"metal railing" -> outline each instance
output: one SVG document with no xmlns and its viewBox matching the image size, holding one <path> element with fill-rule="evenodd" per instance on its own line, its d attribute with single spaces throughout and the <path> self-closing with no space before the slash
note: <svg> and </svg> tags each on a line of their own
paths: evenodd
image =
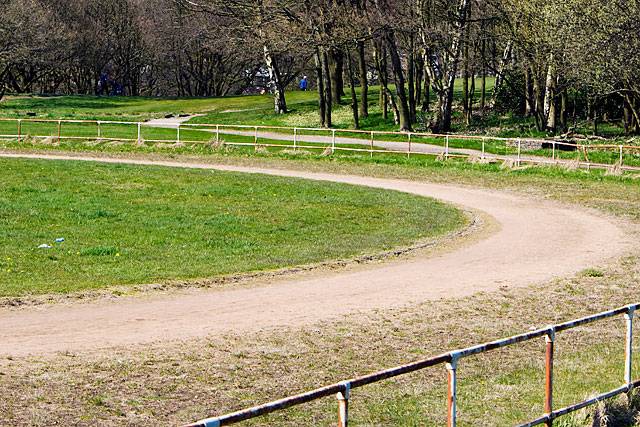
<svg viewBox="0 0 640 427">
<path fill-rule="evenodd" d="M 555 419 L 615 396 L 629 392 L 640 384 L 639 380 L 634 381 L 632 369 L 633 351 L 633 324 L 634 314 L 640 304 L 631 305 L 543 328 L 530 332 L 446 353 L 433 357 L 356 378 L 349 379 L 304 393 L 288 397 L 258 406 L 219 416 L 202 420 L 187 426 L 190 427 L 216 427 L 229 425 L 251 419 L 330 396 L 336 395 L 338 403 L 338 427 L 347 427 L 349 414 L 349 401 L 352 390 L 370 384 L 438 365 L 446 365 L 448 382 L 447 403 L 447 427 L 455 427 L 457 420 L 457 369 L 461 361 L 468 357 L 504 347 L 544 337 L 545 341 L 545 372 L 544 415 L 520 425 L 520 427 L 542 425 L 551 427 Z M 558 333 L 588 324 L 623 314 L 626 325 L 625 346 L 624 384 L 615 389 L 575 404 L 554 410 L 553 401 L 554 359 L 554 346 Z"/>
<path fill-rule="evenodd" d="M 372 131 L 317 128 L 190 123 L 170 124 L 150 124 L 143 122 L 86 120 L 38 119 L 18 119 L 0 118 L 0 123 L 15 122 L 16 134 L 0 134 L 0 139 L 14 139 L 21 143 L 28 136 L 35 139 L 52 139 L 58 143 L 64 140 L 88 140 L 145 143 L 207 144 L 212 142 L 185 138 L 181 132 L 186 130 L 202 132 L 214 135 L 213 143 L 223 146 L 245 146 L 288 149 L 299 150 L 319 150 L 330 149 L 331 153 L 339 151 L 374 154 L 374 153 L 435 156 L 443 159 L 476 157 L 482 161 L 511 161 L 517 166 L 524 164 L 552 165 L 571 163 L 578 168 L 610 169 L 614 167 L 622 171 L 640 172 L 640 146 L 604 144 L 575 144 L 561 141 L 529 138 L 507 138 L 483 136 L 435 134 L 415 132 Z M 89 136 L 76 135 L 72 136 L 63 135 L 62 129 L 64 124 L 95 125 L 95 135 Z M 31 135 L 22 128 L 25 123 L 49 123 L 56 126 L 52 135 Z M 176 128 L 175 139 L 144 138 L 143 132 L 144 128 L 165 129 Z M 103 128 L 110 125 L 133 126 L 135 137 L 107 136 Z M 611 163 L 591 161 L 589 156 L 594 153 L 610 153 Z M 251 138 L 252 142 L 236 142 L 222 140 L 223 135 L 233 135 Z M 474 141 L 478 148 L 456 147 L 456 141 Z M 624 164 L 627 157 L 639 160 L 634 164 Z M 563 156 L 567 151 L 576 154 L 573 159 Z M 266 142 L 275 140 L 292 142 L 292 144 Z M 496 143 L 505 145 L 498 148 L 491 146 Z M 364 148 L 358 148 L 345 145 L 358 145 Z M 379 139 L 385 136 L 396 139 Z M 432 147 L 427 152 L 423 147 Z M 549 156 L 540 155 L 540 150 Z M 379 148 L 385 144 L 390 148 Z M 529 149 L 532 145 L 540 149 Z"/>
</svg>

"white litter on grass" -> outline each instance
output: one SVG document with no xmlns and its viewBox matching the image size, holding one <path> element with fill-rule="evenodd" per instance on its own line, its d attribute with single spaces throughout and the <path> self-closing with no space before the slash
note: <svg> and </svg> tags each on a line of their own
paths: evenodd
<svg viewBox="0 0 640 427">
<path fill-rule="evenodd" d="M 65 238 L 58 238 L 54 241 L 57 243 L 61 243 L 65 241 Z"/>
<path fill-rule="evenodd" d="M 42 244 L 37 248 L 42 249 L 50 249 L 53 247 L 50 245 L 46 244 Z"/>
</svg>

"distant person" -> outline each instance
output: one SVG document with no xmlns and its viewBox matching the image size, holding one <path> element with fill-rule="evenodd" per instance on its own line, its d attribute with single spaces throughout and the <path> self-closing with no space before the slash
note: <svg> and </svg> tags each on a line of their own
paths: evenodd
<svg viewBox="0 0 640 427">
<path fill-rule="evenodd" d="M 98 95 L 103 95 L 107 90 L 107 88 L 109 80 L 107 73 L 103 72 L 100 76 L 97 89 Z"/>
<path fill-rule="evenodd" d="M 308 80 L 307 76 L 304 76 L 300 82 L 300 90 L 305 91 L 307 91 L 308 87 Z"/>
</svg>

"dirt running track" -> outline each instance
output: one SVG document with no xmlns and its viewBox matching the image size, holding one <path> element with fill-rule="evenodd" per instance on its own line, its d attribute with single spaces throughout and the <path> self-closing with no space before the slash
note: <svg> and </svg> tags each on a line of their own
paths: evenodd
<svg viewBox="0 0 640 427">
<path fill-rule="evenodd" d="M 605 260 L 619 256 L 632 247 L 631 237 L 613 220 L 589 211 L 501 192 L 398 180 L 281 170 L 157 161 L 73 157 L 77 160 L 219 170 L 296 177 L 345 183 L 395 190 L 432 197 L 486 213 L 500 225 L 499 230 L 482 239 L 454 251 L 428 257 L 413 257 L 400 261 L 370 265 L 366 268 L 267 282 L 255 287 L 224 290 L 193 290 L 172 295 L 151 295 L 64 305 L 54 305 L 0 310 L 0 354 L 15 356 L 52 354 L 61 351 L 79 351 L 204 337 L 214 334 L 239 333 L 280 327 L 312 324 L 319 320 L 338 320 L 344 314 L 367 310 L 398 307 L 446 297 L 460 297 L 481 291 L 491 291 L 503 286 L 524 286 L 572 274 Z M 4 157 L 67 159 L 72 157 L 51 155 L 0 154 Z"/>
</svg>

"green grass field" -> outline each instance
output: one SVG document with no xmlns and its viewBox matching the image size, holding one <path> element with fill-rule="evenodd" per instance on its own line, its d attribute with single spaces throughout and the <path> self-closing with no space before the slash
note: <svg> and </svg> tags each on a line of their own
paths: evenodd
<svg viewBox="0 0 640 427">
<path fill-rule="evenodd" d="M 0 192 L 0 296 L 16 296 L 29 294 L 67 292 L 121 285 L 155 283 L 169 280 L 205 278 L 235 273 L 266 270 L 355 256 L 410 244 L 420 239 L 433 237 L 459 228 L 465 221 L 460 212 L 439 202 L 405 194 L 343 185 L 282 178 L 206 171 L 175 170 L 166 168 L 2 159 L 0 164 L 4 176 Z M 54 245 L 52 249 L 37 249 L 40 244 Z M 53 244 L 58 237 L 66 238 L 65 243 Z"/>
</svg>

